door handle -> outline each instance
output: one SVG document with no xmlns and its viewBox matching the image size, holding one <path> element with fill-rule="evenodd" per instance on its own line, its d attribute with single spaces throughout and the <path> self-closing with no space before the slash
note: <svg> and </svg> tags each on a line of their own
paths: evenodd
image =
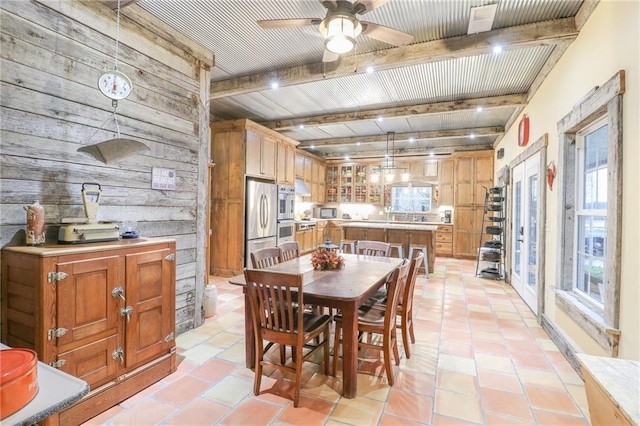
<svg viewBox="0 0 640 426">
<path fill-rule="evenodd" d="M 124 291 L 122 287 L 117 287 L 112 290 L 112 297 L 116 298 L 119 297 L 124 301 L 126 301 L 125 297 L 124 296 Z"/>
<path fill-rule="evenodd" d="M 127 318 L 127 323 L 129 323 L 131 318 L 131 314 L 133 313 L 133 307 L 129 306 L 125 307 L 127 308 L 121 308 L 121 316 L 126 316 Z"/>
</svg>

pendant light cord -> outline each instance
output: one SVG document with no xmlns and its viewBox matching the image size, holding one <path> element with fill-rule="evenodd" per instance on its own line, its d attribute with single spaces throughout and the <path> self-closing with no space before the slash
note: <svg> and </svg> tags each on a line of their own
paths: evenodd
<svg viewBox="0 0 640 426">
<path fill-rule="evenodd" d="M 117 0 L 117 8 L 116 29 L 116 34 L 115 55 L 115 59 L 114 70 L 118 71 L 117 70 L 118 68 L 118 62 L 119 44 L 119 40 L 120 18 L 120 14 L 121 0 Z"/>
</svg>

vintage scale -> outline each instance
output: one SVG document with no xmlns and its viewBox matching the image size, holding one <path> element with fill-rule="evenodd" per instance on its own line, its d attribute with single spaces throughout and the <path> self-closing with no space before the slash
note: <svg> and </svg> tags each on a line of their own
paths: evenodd
<svg viewBox="0 0 640 426">
<path fill-rule="evenodd" d="M 94 183 L 82 183 L 82 196 L 86 218 L 63 218 L 61 222 L 66 224 L 61 226 L 59 232 L 58 243 L 65 244 L 71 244 L 97 242 L 112 241 L 119 239 L 119 228 L 117 224 L 112 222 L 97 222 L 97 214 L 102 192 L 100 184 Z"/>
</svg>

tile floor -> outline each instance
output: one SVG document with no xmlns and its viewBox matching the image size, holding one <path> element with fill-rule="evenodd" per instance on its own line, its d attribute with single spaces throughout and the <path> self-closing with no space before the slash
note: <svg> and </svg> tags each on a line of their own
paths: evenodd
<svg viewBox="0 0 640 426">
<path fill-rule="evenodd" d="M 296 410 L 289 396 L 290 381 L 278 371 L 264 377 L 261 396 L 252 393 L 253 372 L 244 367 L 244 349 L 243 298 L 241 290 L 216 277 L 219 296 L 216 316 L 206 321 L 204 325 L 177 337 L 179 365 L 177 372 L 91 420 L 86 424 L 133 425 L 153 424 L 180 425 L 216 424 L 227 425 L 360 425 L 369 424 L 392 425 L 466 425 L 473 424 L 506 425 L 536 424 L 545 425 L 588 425 L 588 409 L 582 381 L 536 321 L 533 314 L 511 287 L 503 283 L 475 278 L 475 262 L 439 258 L 429 280 L 419 276 L 415 294 L 415 313 L 416 341 L 411 359 L 406 359 L 403 352 L 400 366 L 395 368 L 396 382 L 392 388 L 387 385 L 382 361 L 378 353 L 365 353 L 359 369 L 357 399 L 341 398 L 342 377 L 325 377 L 315 363 L 305 363 L 300 405 Z M 276 360 L 279 352 L 272 349 Z"/>
</svg>

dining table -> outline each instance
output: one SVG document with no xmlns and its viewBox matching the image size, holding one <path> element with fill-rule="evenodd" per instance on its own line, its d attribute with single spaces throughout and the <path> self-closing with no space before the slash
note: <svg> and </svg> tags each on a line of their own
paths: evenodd
<svg viewBox="0 0 640 426">
<path fill-rule="evenodd" d="M 358 308 L 383 285 L 394 270 L 402 263 L 403 259 L 352 254 L 342 254 L 345 262 L 341 269 L 325 270 L 317 270 L 311 265 L 312 253 L 300 257 L 265 268 L 270 271 L 303 275 L 303 299 L 306 304 L 328 307 L 340 310 L 342 314 L 343 376 L 343 396 L 347 398 L 356 398 L 357 392 L 358 338 Z M 255 368 L 255 339 L 251 309 L 249 303 L 244 275 L 237 275 L 229 279 L 230 284 L 243 286 L 245 298 L 245 351 L 247 368 Z M 338 351 L 334 348 L 335 357 Z"/>
</svg>

